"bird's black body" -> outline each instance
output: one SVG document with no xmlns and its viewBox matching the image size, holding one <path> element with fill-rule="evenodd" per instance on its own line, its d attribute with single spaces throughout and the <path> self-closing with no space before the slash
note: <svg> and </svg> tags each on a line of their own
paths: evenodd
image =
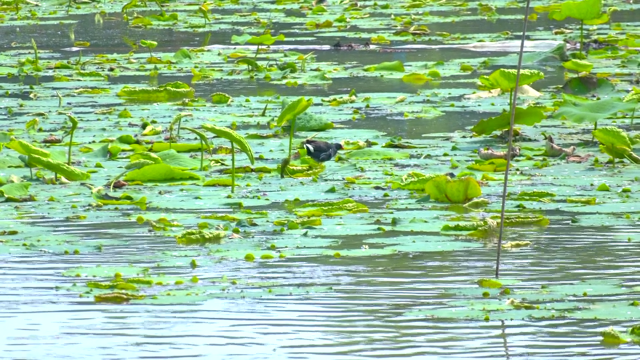
<svg viewBox="0 0 640 360">
<path fill-rule="evenodd" d="M 344 149 L 340 143 L 333 143 L 333 144 L 323 141 L 307 139 L 304 144 L 306 150 L 308 155 L 315 160 L 319 162 L 324 162 L 329 160 L 335 156 L 339 150 Z"/>
</svg>

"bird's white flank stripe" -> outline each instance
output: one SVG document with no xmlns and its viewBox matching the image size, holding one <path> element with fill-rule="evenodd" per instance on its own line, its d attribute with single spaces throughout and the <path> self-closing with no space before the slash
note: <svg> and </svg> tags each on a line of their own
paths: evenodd
<svg viewBox="0 0 640 360">
<path fill-rule="evenodd" d="M 306 150 L 310 153 L 313 153 L 314 151 L 313 147 L 309 144 L 305 144 L 304 146 Z"/>
</svg>

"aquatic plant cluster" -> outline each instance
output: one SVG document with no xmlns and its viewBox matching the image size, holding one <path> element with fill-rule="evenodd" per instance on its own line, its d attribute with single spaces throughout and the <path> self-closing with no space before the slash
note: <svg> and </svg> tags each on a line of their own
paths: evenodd
<svg viewBox="0 0 640 360">
<path fill-rule="evenodd" d="M 617 13 L 633 12 L 637 5 L 622 3 L 608 9 L 601 0 L 566 1 L 560 4 L 539 4 L 528 18 L 544 25 L 529 34 L 519 85 L 516 89 L 517 28 L 493 33 L 455 33 L 455 23 L 481 19 L 492 25 L 499 19 L 521 20 L 522 7 L 515 2 L 499 7 L 455 1 L 339 1 L 317 2 L 286 0 L 254 3 L 249 13 L 239 0 L 193 3 L 131 0 L 78 3 L 6 1 L 0 5 L 0 30 L 22 29 L 0 55 L 0 202 L 0 257 L 47 256 L 49 261 L 87 254 L 93 260 L 67 267 L 57 291 L 95 303 L 183 304 L 219 298 L 230 299 L 334 292 L 331 286 L 289 286 L 283 283 L 251 281 L 231 271 L 224 277 L 207 277 L 207 271 L 221 263 L 230 268 L 294 261 L 347 263 L 352 259 L 494 249 L 496 244 L 502 186 L 508 156 L 512 158 L 507 201 L 505 256 L 522 251 L 535 252 L 537 244 L 525 235 L 555 225 L 586 226 L 637 225 L 640 220 L 640 161 L 636 115 L 640 100 L 640 38 L 637 21 L 614 22 Z M 482 321 L 518 319 L 563 318 L 630 320 L 640 316 L 637 302 L 625 282 L 608 279 L 541 284 L 529 278 L 491 280 L 491 267 L 444 291 L 457 301 L 437 307 L 408 309 L 404 316 Z M 98 266 L 132 238 L 139 233 L 164 242 L 112 266 Z M 520 96 L 515 112 L 515 145 L 513 153 L 506 152 L 510 100 L 516 90 Z M 636 326 L 623 336 L 613 328 L 602 332 L 605 343 L 640 341 Z M 42 39 L 37 29 L 65 29 L 64 39 Z M 442 60 L 446 49 L 456 49 L 466 56 Z M 91 19 L 96 29 L 84 31 L 77 18 Z M 624 238 L 631 244 L 638 236 L 637 229 Z M 178 37 L 172 43 L 164 39 L 169 30 Z M 112 38 L 106 31 L 122 33 L 122 40 Z M 86 232 L 64 231 L 78 226 Z M 110 235 L 100 235 L 106 225 Z"/>
</svg>

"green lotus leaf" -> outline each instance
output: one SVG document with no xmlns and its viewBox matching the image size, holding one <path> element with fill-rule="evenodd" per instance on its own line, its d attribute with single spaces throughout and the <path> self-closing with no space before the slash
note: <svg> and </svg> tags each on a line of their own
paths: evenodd
<svg viewBox="0 0 640 360">
<path fill-rule="evenodd" d="M 132 155 L 131 155 L 130 159 L 131 163 L 126 165 L 128 166 L 142 160 L 144 160 L 148 161 L 148 165 L 153 164 L 159 164 L 163 162 L 161 158 L 157 155 L 153 153 L 147 152 L 139 152 L 141 153 L 136 153 Z"/>
<path fill-rule="evenodd" d="M 579 20 L 591 20 L 600 18 L 602 7 L 602 0 L 584 0 L 582 1 L 566 1 L 561 4 L 559 9 L 556 8 L 549 13 L 549 18 L 556 20 L 561 21 L 569 17 Z"/>
<path fill-rule="evenodd" d="M 305 217 L 334 216 L 339 216 L 351 213 L 359 213 L 368 212 L 368 207 L 351 199 L 344 199 L 337 201 L 313 202 L 298 206 L 296 206 L 295 202 L 289 202 L 285 203 L 287 208 L 298 216 Z"/>
<path fill-rule="evenodd" d="M 162 134 L 162 126 L 158 126 L 148 125 L 144 130 L 141 135 L 144 136 L 153 136 Z"/>
<path fill-rule="evenodd" d="M 477 161 L 476 163 L 468 165 L 467 168 L 472 170 L 476 170 L 486 172 L 504 172 L 506 169 L 507 161 L 504 159 L 492 159 L 484 161 Z"/>
<path fill-rule="evenodd" d="M 580 72 L 590 72 L 593 68 L 593 64 L 589 62 L 581 60 L 576 59 L 572 59 L 568 61 L 563 63 L 563 67 L 569 70 Z"/>
<path fill-rule="evenodd" d="M 635 88 L 637 87 L 633 86 L 632 89 L 623 99 L 624 102 L 628 102 L 633 101 L 640 102 L 640 88 Z"/>
<path fill-rule="evenodd" d="M 211 145 L 206 135 L 200 131 L 189 127 L 182 127 L 182 129 L 189 131 L 196 135 L 202 143 L 206 148 L 207 150 L 211 150 Z"/>
<path fill-rule="evenodd" d="M 612 95 L 616 90 L 615 85 L 609 80 L 605 78 L 600 78 L 591 74 L 584 76 L 572 77 L 563 85 L 562 89 L 564 93 L 581 96 L 584 96 L 593 93 L 595 93 L 602 97 Z"/>
<path fill-rule="evenodd" d="M 106 205 L 116 205 L 120 206 L 125 205 L 131 205 L 139 207 L 142 211 L 147 209 L 147 197 L 143 196 L 136 200 L 131 196 L 125 193 L 118 198 L 103 196 L 97 193 L 93 193 L 94 199 L 101 204 Z"/>
<path fill-rule="evenodd" d="M 135 138 L 131 135 L 129 134 L 124 134 L 115 139 L 120 143 L 129 145 L 133 144 L 137 142 Z"/>
<path fill-rule="evenodd" d="M 364 71 L 371 72 L 377 71 L 396 72 L 404 72 L 405 68 L 402 62 L 400 61 L 394 61 L 392 62 L 385 62 L 375 65 L 368 66 L 364 68 Z"/>
<path fill-rule="evenodd" d="M 407 190 L 420 191 L 424 191 L 427 183 L 436 177 L 441 176 L 436 174 L 427 174 L 427 175 L 413 172 L 415 173 L 410 174 L 415 177 L 402 182 L 397 182 L 393 181 L 391 185 L 392 189 L 397 189 L 399 188 Z"/>
<path fill-rule="evenodd" d="M 232 101 L 232 97 L 225 93 L 219 92 L 217 92 L 211 95 L 212 103 L 215 104 L 228 104 Z"/>
<path fill-rule="evenodd" d="M 479 80 L 481 85 L 479 89 L 484 90 L 500 89 L 504 92 L 510 92 L 515 88 L 516 84 L 517 70 L 513 69 L 498 69 L 488 76 L 480 76 Z M 544 73 L 536 70 L 521 70 L 518 86 L 528 85 L 544 78 Z"/>
<path fill-rule="evenodd" d="M 623 335 L 617 331 L 612 327 L 610 327 L 600 332 L 603 339 L 601 340 L 605 343 L 616 345 L 624 344 L 630 341 L 627 338 L 623 337 Z"/>
<path fill-rule="evenodd" d="M 402 78 L 403 82 L 409 83 L 412 84 L 421 85 L 431 80 L 431 79 L 423 74 L 417 73 L 412 73 L 410 74 L 404 75 Z"/>
<path fill-rule="evenodd" d="M 210 179 L 204 182 L 202 186 L 222 186 L 229 187 L 233 185 L 232 181 L 231 179 L 223 178 L 218 178 L 214 179 Z"/>
<path fill-rule="evenodd" d="M 482 193 L 479 183 L 471 177 L 468 177 L 452 179 L 445 175 L 440 175 L 430 180 L 425 186 L 425 192 L 435 201 L 440 202 L 461 204 L 468 202 L 472 199 L 481 195 Z"/>
<path fill-rule="evenodd" d="M 272 45 L 275 41 L 280 40 L 280 41 L 285 40 L 285 36 L 282 34 L 277 35 L 279 36 L 274 37 L 270 34 L 264 34 L 260 36 L 252 36 L 248 34 L 244 34 L 240 36 L 234 35 L 232 36 L 231 43 L 236 43 L 242 45 L 246 43 L 257 45 Z"/>
<path fill-rule="evenodd" d="M 158 44 L 156 41 L 146 40 L 140 40 L 140 45 L 146 47 L 150 49 L 152 49 L 156 48 Z"/>
<path fill-rule="evenodd" d="M 34 155 L 45 158 L 51 157 L 50 152 L 36 147 L 29 143 L 25 141 L 13 138 L 7 143 L 7 147 L 12 149 L 23 155 L 29 156 Z"/>
<path fill-rule="evenodd" d="M 210 132 L 219 137 L 226 139 L 230 141 L 238 147 L 242 151 L 246 154 L 249 159 L 250 163 L 253 165 L 255 161 L 253 152 L 250 146 L 244 137 L 239 134 L 231 129 L 210 124 L 203 124 L 202 127 L 205 130 Z"/>
<path fill-rule="evenodd" d="M 176 240 L 178 244 L 183 245 L 194 245 L 217 244 L 221 244 L 227 233 L 220 231 L 210 231 L 195 229 L 184 231 L 178 235 L 176 235 Z"/>
<path fill-rule="evenodd" d="M 631 103 L 624 103 L 622 99 L 618 97 L 611 97 L 599 100 L 592 100 L 577 96 L 567 94 L 563 94 L 563 101 L 559 103 L 558 110 L 554 113 L 553 118 L 564 119 L 577 123 L 589 122 L 594 123 L 598 121 L 615 115 L 619 112 L 632 112 L 635 106 Z"/>
<path fill-rule="evenodd" d="M 113 293 L 99 294 L 94 295 L 94 301 L 97 303 L 101 303 L 122 304 L 127 303 L 133 300 L 140 300 L 145 298 L 145 295 L 132 294 L 127 292 L 111 292 Z"/>
<path fill-rule="evenodd" d="M 90 174 L 68 165 L 66 163 L 43 157 L 32 154 L 33 155 L 28 156 L 28 162 L 38 167 L 44 168 L 51 171 L 64 176 L 68 180 L 73 181 L 77 181 L 86 180 L 90 178 Z"/>
<path fill-rule="evenodd" d="M 602 127 L 593 131 L 593 136 L 602 144 L 600 149 L 615 159 L 626 159 L 637 164 L 640 164 L 640 156 L 636 155 L 632 150 L 632 145 L 628 136 L 623 130 L 615 127 L 607 126 L 609 127 Z"/>
<path fill-rule="evenodd" d="M 126 174 L 124 180 L 129 181 L 153 182 L 160 181 L 187 180 L 200 180 L 200 176 L 194 173 L 181 170 L 173 167 L 167 164 L 152 164 L 132 171 Z"/>
<path fill-rule="evenodd" d="M 236 64 L 242 65 L 246 65 L 250 71 L 262 71 L 263 67 L 256 61 L 252 59 L 247 58 L 244 58 L 236 60 Z"/>
<path fill-rule="evenodd" d="M 31 184 L 30 182 L 19 182 L 17 183 L 12 183 L 6 184 L 0 187 L 0 202 L 7 201 L 12 201 L 16 202 L 21 200 L 19 199 L 28 195 Z"/>
<path fill-rule="evenodd" d="M 159 142 L 155 142 L 149 150 L 153 152 L 157 153 L 168 150 L 174 150 L 178 152 L 187 152 L 200 151 L 205 145 L 199 143 L 173 143 Z"/>
<path fill-rule="evenodd" d="M 195 94 L 195 89 L 184 83 L 177 81 L 157 86 L 159 87 L 133 87 L 126 85 L 116 94 L 120 97 L 132 100 L 143 101 L 158 101 L 156 102 L 172 101 L 189 98 L 193 98 Z"/>
<path fill-rule="evenodd" d="M 510 120 L 511 116 L 510 112 L 506 111 L 501 114 L 502 115 L 481 120 L 470 129 L 476 134 L 481 135 L 488 135 L 495 131 L 508 129 L 510 126 Z M 515 113 L 514 124 L 519 125 L 526 125 L 531 126 L 541 122 L 546 117 L 544 113 L 540 108 L 532 107 L 524 108 L 516 107 Z"/>
<path fill-rule="evenodd" d="M 275 124 L 280 127 L 287 123 L 294 124 L 295 120 L 298 116 L 304 112 L 313 104 L 313 100 L 310 97 L 307 101 L 304 97 L 301 97 L 296 100 L 290 103 L 283 109 L 278 118 Z"/>
<path fill-rule="evenodd" d="M 480 287 L 494 289 L 500 288 L 504 285 L 499 281 L 493 279 L 483 278 L 476 281 L 476 282 Z"/>
</svg>

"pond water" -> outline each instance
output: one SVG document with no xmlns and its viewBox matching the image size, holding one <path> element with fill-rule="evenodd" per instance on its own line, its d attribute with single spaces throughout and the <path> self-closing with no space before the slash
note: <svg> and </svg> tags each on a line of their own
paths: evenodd
<svg viewBox="0 0 640 360">
<path fill-rule="evenodd" d="M 622 159 L 613 167 L 590 139 L 592 123 L 574 124 L 551 115 L 568 74 L 558 59 L 525 64 L 545 77 L 532 85 L 543 97 L 523 100 L 545 106 L 549 118 L 532 127 L 524 126 L 523 157 L 516 159 L 506 210 L 513 216 L 528 216 L 536 221 L 506 227 L 504 242 L 529 241 L 528 246 L 502 250 L 501 289 L 479 288 L 477 280 L 495 276 L 496 234 L 477 237 L 465 230 L 446 232 L 442 226 L 485 221 L 499 211 L 503 172 L 469 171 L 482 185 L 482 194 L 491 204 L 479 210 L 422 200 L 426 194 L 394 187 L 413 171 L 428 174 L 461 173 L 478 158 L 473 152 L 484 145 L 503 150 L 506 142 L 494 136 L 471 137 L 470 127 L 508 107 L 506 97 L 469 100 L 463 96 L 477 92 L 477 77 L 516 63 L 485 63 L 485 59 L 504 59 L 516 53 L 519 35 L 503 36 L 502 31 L 520 32 L 523 8 L 501 3 L 493 20 L 479 16 L 474 1 L 467 8 L 448 2 L 422 5 L 417 12 L 404 1 L 385 9 L 363 0 L 350 28 L 309 31 L 307 21 L 338 18 L 346 5 L 328 1 L 328 13 L 312 14 L 298 2 L 221 2 L 211 8 L 212 23 L 196 28 L 198 4 L 168 4 L 165 11 L 179 13 L 181 22 L 137 28 L 122 20 L 121 5 L 106 2 L 79 5 L 65 16 L 66 3 L 44 2 L 37 19 L 17 18 L 4 8 L 0 24 L 0 120 L 3 132 L 64 155 L 67 148 L 41 142 L 50 133 L 62 137 L 69 111 L 81 122 L 74 139 L 73 166 L 92 172 L 90 180 L 54 185 L 46 184 L 47 173 L 34 180 L 9 146 L 0 151 L 0 186 L 15 176 L 31 182 L 30 201 L 0 203 L 0 358 L 18 359 L 210 358 L 215 359 L 368 359 L 372 358 L 639 359 L 638 344 L 603 344 L 601 331 L 611 326 L 622 333 L 638 323 L 640 292 L 637 268 L 640 257 L 640 168 Z M 113 140 L 124 133 L 161 143 L 175 114 L 193 112 L 181 125 L 197 128 L 209 120 L 226 127 L 236 122 L 238 132 L 248 137 L 258 165 L 272 167 L 273 173 L 244 173 L 233 197 L 228 187 L 208 187 L 190 177 L 162 182 L 128 180 L 130 186 L 110 193 L 147 199 L 147 210 L 128 204 L 111 205 L 85 185 L 104 186 L 123 171 L 135 149 Z M 345 151 L 343 160 L 326 162 L 319 177 L 281 178 L 277 166 L 287 153 L 287 137 L 265 137 L 275 131 L 264 124 L 279 116 L 281 97 L 292 101 L 301 96 L 315 99 L 308 111 L 338 125 L 315 136 L 326 141 L 374 140 L 374 148 L 387 151 L 383 158 L 349 157 L 361 150 Z M 256 59 L 262 64 L 292 58 L 277 46 L 315 56 L 307 66 L 310 73 L 325 72 L 331 80 L 315 82 L 310 77 L 267 70 L 254 78 L 233 57 L 253 58 L 254 46 L 246 50 L 231 43 L 231 35 L 261 33 L 260 20 L 272 20 L 272 33 L 287 36 Z M 612 92 L 599 87 L 590 98 L 624 96 L 638 78 L 639 54 L 631 49 L 622 56 L 596 54 L 587 59 L 615 82 Z M 115 94 L 125 85 L 149 86 L 173 81 L 188 83 L 203 101 L 190 103 L 126 101 Z M 147 296 L 120 304 L 97 302 L 93 295 L 114 292 L 89 283 L 112 281 L 117 271 L 125 278 L 152 278 L 153 287 L 140 285 L 131 292 Z M 639 34 L 640 6 L 624 3 L 609 24 L 588 28 L 589 36 Z M 305 202 L 353 199 L 369 210 L 315 215 L 322 223 L 296 228 Z M 221 178 L 230 165 L 228 143 L 214 138 L 219 153 L 206 157 L 223 162 L 199 171 L 199 150 L 173 161 L 204 179 Z M 599 159 L 577 164 L 544 156 L 543 132 Z M 141 47 L 132 54 L 123 37 L 158 41 L 152 55 L 165 60 L 182 48 L 194 49 L 192 61 L 148 65 L 149 50 Z M 176 236 L 186 229 L 226 230 L 224 243 L 189 247 L 176 244 Z M 393 49 L 407 44 L 436 46 L 395 52 L 332 49 L 336 40 L 361 43 L 383 33 L 391 42 L 373 45 Z M 530 26 L 530 40 L 563 41 L 551 31 L 564 26 L 579 32 L 574 21 L 556 22 L 543 13 Z M 432 34 L 405 41 L 388 28 L 413 17 L 413 24 L 426 24 Z M 621 126 L 633 140 L 638 128 L 628 124 L 628 110 L 599 118 L 599 126 Z M 363 67 L 400 60 L 407 69 L 400 74 L 362 71 Z M 420 84 L 402 81 L 402 75 L 438 69 L 443 77 Z M 506 49 L 460 47 L 483 39 L 512 41 Z M 30 39 L 35 39 L 44 69 L 37 71 L 18 61 L 35 56 Z M 163 126 L 162 134 L 141 137 L 143 119 Z M 333 107 L 320 98 L 345 97 L 355 88 L 357 100 Z M 222 91 L 234 98 L 229 105 L 212 105 L 210 95 Z M 516 197 L 516 193 L 537 190 L 553 193 L 552 198 Z M 150 4 L 133 8 L 142 18 L 159 12 Z M 506 304 L 509 297 L 538 307 L 529 310 Z M 104 138 L 123 150 L 110 158 Z M 72 63 L 81 56 L 86 64 L 67 69 L 54 63 Z M 215 73 L 211 78 L 193 81 L 194 71 Z M 79 56 L 73 40 L 91 43 Z M 183 129 L 179 143 L 198 142 Z M 36 116 L 40 120 L 34 132 L 24 125 Z M 244 154 L 237 154 L 238 167 L 250 165 Z M 318 132 L 297 132 L 296 143 Z M 104 73 L 109 78 L 92 78 L 81 71 Z M 596 203 L 572 203 L 572 198 L 597 199 Z M 77 93 L 76 89 L 109 89 L 98 93 Z M 117 117 L 126 107 L 133 117 Z M 392 139 L 400 146 L 381 148 Z M 462 64 L 472 65 L 472 71 L 460 71 Z M 255 254 L 256 261 L 244 260 L 247 253 Z M 612 191 L 597 191 L 604 182 Z M 229 237 L 234 228 L 243 238 Z"/>
</svg>

